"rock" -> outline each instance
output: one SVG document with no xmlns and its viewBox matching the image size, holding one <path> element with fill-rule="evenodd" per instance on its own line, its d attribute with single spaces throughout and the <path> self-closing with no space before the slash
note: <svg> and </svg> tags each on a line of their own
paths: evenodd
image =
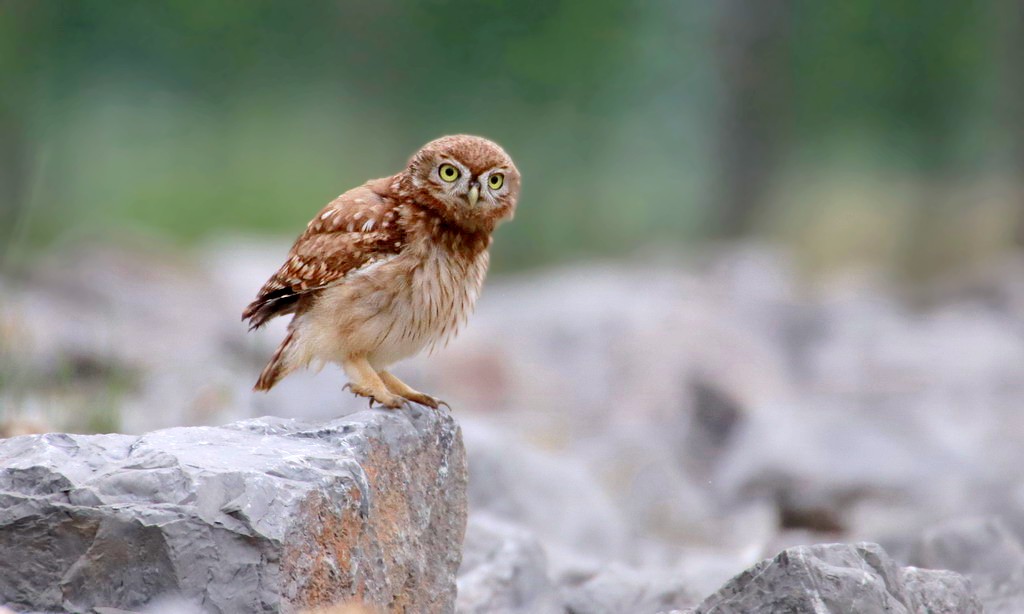
<svg viewBox="0 0 1024 614">
<path fill-rule="evenodd" d="M 967 580 L 955 572 L 901 568 L 876 544 L 861 543 L 857 544 L 828 544 L 787 549 L 772 559 L 767 559 L 735 577 L 697 607 L 694 614 L 718 614 L 764 612 L 786 612 L 794 614 L 819 614 L 823 612 L 871 612 L 947 614 L 980 614 L 982 609 Z"/>
<path fill-rule="evenodd" d="M 911 611 L 929 614 L 982 612 L 982 604 L 972 596 L 973 587 L 968 578 L 955 572 L 943 570 L 930 570 L 913 567 L 908 567 L 900 569 L 900 577 L 907 591 L 915 597 L 916 609 Z M 992 613 L 987 607 L 983 611 Z"/>
<path fill-rule="evenodd" d="M 545 553 L 536 537 L 528 531 L 484 513 L 474 513 L 470 519 L 466 534 L 463 562 L 459 572 L 457 610 L 461 614 L 485 614 L 493 612 L 532 614 L 560 614 L 564 611 L 559 602 L 557 594 L 549 578 Z"/>
<path fill-rule="evenodd" d="M 611 564 L 597 574 L 576 586 L 566 587 L 563 592 L 567 610 L 573 614 L 616 614 L 624 612 L 635 614 L 654 614 L 693 605 L 699 600 L 685 585 L 676 574 L 668 570 L 641 570 L 629 568 L 619 564 Z"/>
<path fill-rule="evenodd" d="M 586 465 L 577 458 L 548 453 L 520 441 L 509 433 L 468 419 L 464 424 L 470 472 L 469 501 L 474 513 L 481 512 L 521 525 L 536 534 L 546 545 L 556 549 L 571 548 L 584 556 L 611 558 L 621 555 L 628 541 L 625 522 Z"/>
<path fill-rule="evenodd" d="M 850 528 L 852 510 L 863 501 L 919 497 L 931 478 L 935 464 L 949 459 L 920 446 L 920 438 L 900 432 L 875 414 L 860 414 L 835 406 L 792 403 L 756 407 L 738 430 L 713 479 L 713 487 L 722 504 L 730 508 L 741 501 L 769 500 L 778 508 L 781 529 L 802 529 L 835 534 Z"/>
<path fill-rule="evenodd" d="M 948 569 L 961 573 L 968 577 L 975 588 L 987 612 L 1024 612 L 1024 547 L 1017 538 L 1000 519 L 991 517 L 975 517 L 950 521 L 928 529 L 912 547 L 909 557 L 911 563 L 921 567 Z"/>
<path fill-rule="evenodd" d="M 84 245 L 36 261 L 25 282 L 13 288 L 0 309 L 0 318 L 12 322 L 18 333 L 14 356 L 19 372 L 42 378 L 63 391 L 60 405 L 66 413 L 59 426 L 73 430 L 123 430 L 134 433 L 184 424 L 217 423 L 251 416 L 233 399 L 234 385 L 240 368 L 226 341 L 244 336 L 244 328 L 233 313 L 238 307 L 227 302 L 200 262 L 155 240 L 142 245 Z M 93 417 L 96 405 L 107 410 Z"/>
<path fill-rule="evenodd" d="M 219 427 L 173 428 L 138 436 L 56 434 L 19 437 L 0 442 L 0 600 L 15 609 L 80 612 L 109 608 L 137 611 L 155 600 L 178 599 L 210 612 L 287 612 L 353 601 L 394 611 L 449 612 L 454 610 L 455 582 L 466 519 L 466 467 L 460 429 L 449 415 L 419 408 L 399 411 L 368 411 L 318 425 L 266 417 Z"/>
</svg>

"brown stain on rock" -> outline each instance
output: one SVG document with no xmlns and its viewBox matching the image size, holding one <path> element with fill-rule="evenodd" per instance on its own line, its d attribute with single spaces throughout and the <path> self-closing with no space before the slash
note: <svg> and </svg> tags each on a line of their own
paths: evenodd
<svg viewBox="0 0 1024 614">
<path fill-rule="evenodd" d="M 327 606 L 362 598 L 364 590 L 357 570 L 353 570 L 352 559 L 353 552 L 363 540 L 364 527 L 359 515 L 360 494 L 357 488 L 350 488 L 349 506 L 340 509 L 332 505 L 329 499 L 319 492 L 314 493 L 304 504 L 295 525 L 303 529 L 286 538 L 286 547 L 282 562 L 282 583 L 292 605 L 305 608 Z"/>
<path fill-rule="evenodd" d="M 285 539 L 281 568 L 281 584 L 287 612 L 343 604 L 358 604 L 390 613 L 451 613 L 453 593 L 444 577 L 447 568 L 457 568 L 465 526 L 466 505 L 449 505 L 452 489 L 465 491 L 466 474 L 464 450 L 457 430 L 453 437 L 424 437 L 409 447 L 374 439 L 363 449 L 359 461 L 369 487 L 368 516 L 361 516 L 362 494 L 356 484 L 348 484 L 346 494 L 318 492 L 308 498 L 294 524 L 296 530 Z M 344 501 L 342 508 L 330 501 Z"/>
</svg>

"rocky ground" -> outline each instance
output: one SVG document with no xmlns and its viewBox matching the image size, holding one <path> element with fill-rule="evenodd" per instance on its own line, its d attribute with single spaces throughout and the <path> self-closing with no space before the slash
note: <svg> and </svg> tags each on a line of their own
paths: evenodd
<svg viewBox="0 0 1024 614">
<path fill-rule="evenodd" d="M 449 400 L 464 431 L 469 470 L 469 523 L 459 585 L 460 612 L 730 612 L 788 597 L 835 605 L 827 591 L 807 588 L 816 576 L 856 578 L 864 592 L 842 596 L 885 611 L 1024 611 L 1024 301 L 1024 260 L 1015 257 L 927 285 L 911 295 L 867 272 L 806 282 L 778 252 L 749 246 L 694 260 L 662 256 L 626 263 L 587 264 L 490 280 L 468 329 L 450 346 L 398 369 L 413 385 Z M 248 336 L 238 317 L 243 306 L 283 256 L 286 246 L 234 240 L 177 258 L 153 248 L 93 247 L 64 252 L 0 280 L 0 397 L 10 433 L 35 429 L 137 433 L 178 425 L 218 424 L 270 414 L 314 420 L 338 417 L 365 406 L 341 391 L 342 375 L 334 368 L 290 378 L 268 395 L 248 391 L 282 333 L 283 321 Z"/>
<path fill-rule="evenodd" d="M 0 602 L 22 611 L 89 613 L 128 612 L 149 608 L 154 600 L 175 598 L 174 614 L 291 612 L 352 601 L 394 612 L 444 612 L 454 603 L 461 542 L 466 526 L 466 469 L 464 447 L 453 417 L 415 407 L 405 412 L 361 412 L 343 419 L 313 424 L 275 418 L 254 419 L 219 427 L 177 427 L 136 436 L 45 434 L 0 440 Z"/>
</svg>

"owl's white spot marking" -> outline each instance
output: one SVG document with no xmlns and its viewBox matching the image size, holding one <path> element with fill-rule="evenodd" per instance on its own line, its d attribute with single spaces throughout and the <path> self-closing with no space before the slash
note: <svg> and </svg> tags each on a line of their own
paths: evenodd
<svg viewBox="0 0 1024 614">
<path fill-rule="evenodd" d="M 354 224 L 353 222 L 349 222 L 349 223 L 347 226 L 347 230 L 348 232 L 352 232 L 354 229 Z"/>
<path fill-rule="evenodd" d="M 335 210 L 331 209 L 329 209 L 322 214 L 321 217 L 322 220 L 326 220 L 332 216 L 335 212 Z"/>
<path fill-rule="evenodd" d="M 389 262 L 395 258 L 395 255 L 391 255 L 386 257 L 373 260 L 362 266 L 348 272 L 344 277 L 346 279 L 367 274 L 380 266 Z"/>
<path fill-rule="evenodd" d="M 368 232 L 372 230 L 375 222 L 373 219 L 369 219 L 363 224 L 362 228 L 362 232 Z"/>
<path fill-rule="evenodd" d="M 362 198 L 357 198 L 353 200 L 355 201 L 354 202 L 358 204 L 364 203 L 366 201 Z"/>
<path fill-rule="evenodd" d="M 357 211 L 353 217 L 354 220 L 358 220 L 362 217 L 363 213 L 362 211 Z"/>
</svg>

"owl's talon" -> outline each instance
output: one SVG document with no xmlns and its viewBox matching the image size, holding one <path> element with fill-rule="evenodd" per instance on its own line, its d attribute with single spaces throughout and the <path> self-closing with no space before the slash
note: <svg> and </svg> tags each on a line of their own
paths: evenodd
<svg viewBox="0 0 1024 614">
<path fill-rule="evenodd" d="M 401 407 L 402 401 L 401 397 L 383 390 L 379 390 L 358 384 L 348 383 L 342 389 L 347 389 L 357 396 L 367 398 L 368 402 L 368 406 L 372 409 L 377 404 L 385 408 L 394 409 Z"/>
<path fill-rule="evenodd" d="M 396 396 L 391 399 L 384 401 L 378 398 L 377 401 L 384 407 L 390 409 L 397 409 L 401 408 L 402 404 L 401 397 Z"/>
<path fill-rule="evenodd" d="M 441 401 L 427 394 L 410 389 L 399 393 L 399 395 L 411 402 L 416 403 L 432 409 L 437 409 Z"/>
</svg>

